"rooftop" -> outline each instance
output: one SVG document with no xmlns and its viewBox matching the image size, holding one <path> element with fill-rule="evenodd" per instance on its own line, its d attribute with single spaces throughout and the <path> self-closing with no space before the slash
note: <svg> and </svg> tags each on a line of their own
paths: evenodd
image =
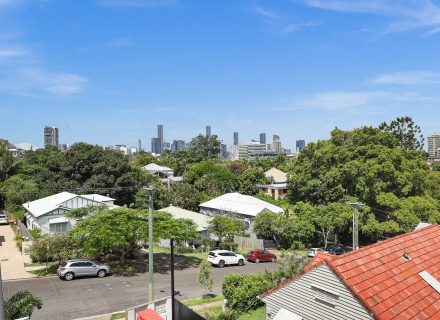
<svg viewBox="0 0 440 320">
<path fill-rule="evenodd" d="M 209 208 L 218 210 L 222 210 L 228 212 L 232 212 L 244 215 L 255 216 L 262 211 L 267 210 L 274 212 L 283 212 L 284 210 L 279 207 L 254 197 L 237 193 L 228 193 L 201 204 L 200 203 L 200 207 Z"/>
<path fill-rule="evenodd" d="M 142 168 L 152 174 L 159 173 L 173 173 L 173 169 L 172 169 L 168 167 L 161 166 L 154 163 L 151 163 L 143 167 Z"/>
<path fill-rule="evenodd" d="M 301 274 L 296 275 L 260 296 L 263 298 L 304 274 L 325 263 L 330 267 L 346 286 L 373 315 L 377 319 L 440 319 L 440 293 L 435 290 L 440 277 L 440 225 L 432 225 L 424 228 L 391 238 L 386 240 L 340 256 L 333 256 L 323 253 L 317 254 L 311 262 Z M 408 259 L 403 258 L 406 253 Z M 424 279 L 429 278 L 430 282 Z M 431 276 L 426 277 L 427 273 Z"/>
<path fill-rule="evenodd" d="M 275 183 L 286 183 L 287 181 L 287 173 L 284 172 L 276 168 L 272 168 L 265 172 L 265 174 L 267 178 L 272 180 L 274 184 Z"/>
<path fill-rule="evenodd" d="M 175 219 L 188 219 L 194 221 L 197 227 L 197 231 L 202 231 L 207 230 L 209 226 L 209 222 L 212 218 L 203 214 L 187 210 L 177 207 L 173 206 L 169 206 L 169 207 L 158 210 L 171 214 Z"/>
</svg>

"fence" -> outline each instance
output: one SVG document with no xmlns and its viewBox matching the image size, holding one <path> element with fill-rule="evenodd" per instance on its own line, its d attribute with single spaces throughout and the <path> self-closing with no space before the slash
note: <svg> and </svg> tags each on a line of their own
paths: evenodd
<svg viewBox="0 0 440 320">
<path fill-rule="evenodd" d="M 240 248 L 258 249 L 262 249 L 275 248 L 277 247 L 275 242 L 272 240 L 266 240 L 254 238 L 245 237 L 241 236 L 234 236 L 234 242 L 238 244 Z"/>
</svg>

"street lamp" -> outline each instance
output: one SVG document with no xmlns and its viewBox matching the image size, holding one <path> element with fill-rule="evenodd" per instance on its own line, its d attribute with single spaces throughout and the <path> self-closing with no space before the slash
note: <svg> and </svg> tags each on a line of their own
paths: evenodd
<svg viewBox="0 0 440 320">
<path fill-rule="evenodd" d="M 149 191 L 149 214 L 148 218 L 149 230 L 148 234 L 149 240 L 149 272 L 148 270 L 149 276 L 148 280 L 149 288 L 149 300 L 152 301 L 154 300 L 153 273 L 153 268 L 154 264 L 153 263 L 153 248 L 154 246 L 153 237 L 153 189 L 152 187 L 144 187 L 144 189 Z"/>
<path fill-rule="evenodd" d="M 4 306 L 3 293 L 2 281 L 1 268 L 1 261 L 7 261 L 7 259 L 2 259 L 4 260 L 0 260 L 0 320 L 4 320 L 6 319 L 5 314 Z"/>
</svg>

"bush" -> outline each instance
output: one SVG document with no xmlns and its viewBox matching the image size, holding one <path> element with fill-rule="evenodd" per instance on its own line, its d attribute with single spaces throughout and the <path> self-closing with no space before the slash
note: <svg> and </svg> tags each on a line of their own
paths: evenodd
<svg viewBox="0 0 440 320">
<path fill-rule="evenodd" d="M 216 248 L 216 241 L 206 237 L 202 237 L 199 242 L 199 247 L 201 251 L 201 252 L 208 251 L 212 250 L 212 249 Z"/>
<path fill-rule="evenodd" d="M 243 282 L 232 291 L 231 300 L 227 302 L 231 309 L 241 313 L 245 313 L 252 310 L 256 309 L 264 304 L 257 296 L 270 289 L 274 286 L 273 282 L 268 279 L 265 274 L 257 274 L 255 275 L 251 275 L 245 276 Z"/>
<path fill-rule="evenodd" d="M 49 261 L 60 262 L 64 260 L 77 258 L 81 257 L 81 250 L 78 249 L 68 234 L 48 234 L 41 237 L 34 242 L 30 248 L 30 257 L 34 263 L 39 262 L 44 262 L 47 260 Z"/>
<path fill-rule="evenodd" d="M 14 239 L 16 243 L 16 245 L 20 252 L 22 251 L 23 236 L 20 234 L 16 234 Z"/>
<path fill-rule="evenodd" d="M 238 247 L 238 244 L 233 242 L 223 242 L 219 244 L 219 249 L 224 250 L 237 251 Z"/>
<path fill-rule="evenodd" d="M 41 230 L 37 228 L 35 229 L 33 229 L 29 231 L 32 236 L 34 239 L 35 240 L 36 240 L 42 237 L 41 234 Z"/>
<path fill-rule="evenodd" d="M 232 295 L 234 290 L 244 282 L 244 280 L 245 276 L 240 274 L 229 274 L 225 276 L 225 277 L 222 284 L 222 291 L 224 298 L 228 300 L 228 301 L 232 300 Z"/>
<path fill-rule="evenodd" d="M 291 250 L 305 250 L 305 247 L 303 243 L 299 241 L 293 241 L 291 246 L 290 249 Z"/>
<path fill-rule="evenodd" d="M 23 222 L 25 218 L 25 214 L 24 211 L 18 211 L 13 213 L 12 212 L 12 216 L 17 220 L 19 220 Z"/>
<path fill-rule="evenodd" d="M 189 253 L 193 253 L 194 251 L 195 250 L 191 247 L 187 247 L 182 245 L 180 245 L 175 248 L 176 253 L 182 253 L 180 254 Z"/>
<path fill-rule="evenodd" d="M 239 313 L 233 310 L 229 309 L 226 310 L 221 312 L 216 318 L 216 320 L 237 320 L 239 316 Z"/>
</svg>

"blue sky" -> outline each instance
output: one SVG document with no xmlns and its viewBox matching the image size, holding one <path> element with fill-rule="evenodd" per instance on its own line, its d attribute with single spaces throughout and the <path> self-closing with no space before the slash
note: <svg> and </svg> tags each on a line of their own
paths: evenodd
<svg viewBox="0 0 440 320">
<path fill-rule="evenodd" d="M 439 131 L 440 106 L 440 1 L 418 0 L 275 0 L 270 1 L 206 0 L 0 0 L 0 136 L 14 142 L 30 142 L 38 146 L 43 145 L 43 125 L 59 126 L 61 142 L 70 144 L 79 141 L 104 145 L 123 144 L 136 147 L 138 137 L 148 149 L 158 123 L 164 124 L 165 140 L 181 139 L 188 140 L 204 130 L 206 123 L 230 146 L 234 131 L 239 131 L 241 143 L 257 137 L 259 133 L 278 134 L 286 147 L 293 147 L 296 139 L 314 140 L 327 138 L 334 127 L 349 129 L 363 125 L 375 125 L 402 115 L 410 115 L 422 128 L 425 136 Z"/>
</svg>

